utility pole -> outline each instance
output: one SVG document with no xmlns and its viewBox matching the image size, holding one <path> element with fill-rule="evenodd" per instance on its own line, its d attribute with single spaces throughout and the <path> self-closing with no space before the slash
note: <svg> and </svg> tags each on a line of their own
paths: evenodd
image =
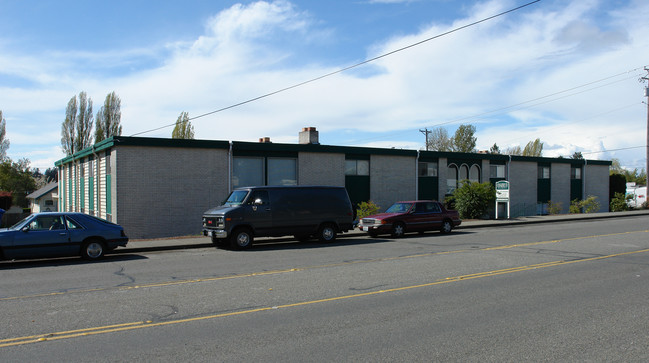
<svg viewBox="0 0 649 363">
<path fill-rule="evenodd" d="M 647 123 L 646 158 L 646 166 L 645 170 L 646 178 L 646 186 L 649 187 L 649 85 L 645 87 L 645 97 L 647 97 Z M 641 78 L 642 81 L 649 81 L 649 68 L 644 66 L 644 70 L 647 72 L 647 76 Z"/>
<path fill-rule="evenodd" d="M 426 151 L 429 151 L 429 146 L 428 139 L 429 141 L 428 135 L 432 132 L 425 128 L 422 130 L 423 129 L 418 130 L 423 134 L 425 135 L 425 141 Z"/>
</svg>

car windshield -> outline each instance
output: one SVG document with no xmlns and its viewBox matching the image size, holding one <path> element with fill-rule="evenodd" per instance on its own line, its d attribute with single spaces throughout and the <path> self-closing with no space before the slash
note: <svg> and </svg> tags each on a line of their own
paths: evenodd
<svg viewBox="0 0 649 363">
<path fill-rule="evenodd" d="M 224 205 L 240 205 L 244 201 L 246 196 L 249 192 L 246 190 L 235 190 L 237 191 L 233 191 L 224 203 Z"/>
<path fill-rule="evenodd" d="M 386 211 L 386 213 L 404 213 L 408 211 L 412 207 L 412 203 L 396 203 L 389 207 Z"/>
<path fill-rule="evenodd" d="M 31 216 L 28 216 L 17 223 L 10 227 L 7 228 L 11 230 L 16 230 L 20 229 L 24 226 L 26 225 L 28 219 L 29 219 L 33 216 L 29 215 Z"/>
</svg>

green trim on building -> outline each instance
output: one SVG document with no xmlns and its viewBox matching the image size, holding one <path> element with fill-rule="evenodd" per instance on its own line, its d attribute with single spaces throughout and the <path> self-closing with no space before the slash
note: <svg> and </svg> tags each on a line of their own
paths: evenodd
<svg viewBox="0 0 649 363">
<path fill-rule="evenodd" d="M 112 201 L 111 194 L 112 196 L 111 189 L 111 175 L 109 174 L 107 175 L 106 176 L 106 194 L 105 192 L 106 198 L 106 204 L 105 202 L 106 210 L 106 214 L 112 214 Z"/>
</svg>

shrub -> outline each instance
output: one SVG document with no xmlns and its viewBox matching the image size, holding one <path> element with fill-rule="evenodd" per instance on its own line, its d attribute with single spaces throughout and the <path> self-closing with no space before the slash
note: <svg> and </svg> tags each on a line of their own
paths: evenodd
<svg viewBox="0 0 649 363">
<path fill-rule="evenodd" d="M 362 202 L 357 205 L 357 219 L 361 220 L 360 219 L 370 215 L 376 214 L 380 211 L 380 207 L 376 205 L 373 201 L 369 200 L 371 201 L 366 202 Z"/>
<path fill-rule="evenodd" d="M 622 193 L 616 192 L 613 199 L 611 200 L 610 205 L 610 209 L 612 212 L 625 211 L 629 209 L 628 206 L 625 195 L 626 194 Z"/>
<path fill-rule="evenodd" d="M 548 213 L 552 215 L 553 214 L 558 214 L 562 212 L 563 206 L 562 208 L 562 203 L 559 202 L 555 203 L 551 201 L 548 201 Z"/>
<path fill-rule="evenodd" d="M 586 200 L 582 200 L 576 199 L 572 201 L 568 211 L 571 213 L 590 213 L 599 212 L 601 205 L 597 200 L 597 196 L 589 196 Z"/>
<path fill-rule="evenodd" d="M 473 219 L 480 218 L 485 215 L 490 204 L 494 202 L 496 198 L 495 187 L 489 182 L 479 183 L 467 181 L 464 181 L 459 188 L 456 189 L 454 193 L 455 203 L 456 208 L 462 218 Z"/>
<path fill-rule="evenodd" d="M 574 199 L 576 200 L 572 200 L 569 209 L 569 213 L 574 214 L 582 213 L 580 205 L 581 201 L 578 199 Z"/>
</svg>

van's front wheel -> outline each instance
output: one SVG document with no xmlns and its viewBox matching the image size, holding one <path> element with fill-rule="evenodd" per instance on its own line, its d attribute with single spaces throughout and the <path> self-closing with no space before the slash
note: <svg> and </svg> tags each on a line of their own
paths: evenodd
<svg viewBox="0 0 649 363">
<path fill-rule="evenodd" d="M 230 244 L 233 249 L 242 250 L 250 248 L 252 246 L 254 237 L 252 233 L 249 229 L 245 228 L 239 228 L 232 233 L 231 238 Z"/>
<path fill-rule="evenodd" d="M 336 239 L 336 235 L 337 233 L 335 227 L 331 224 L 325 224 L 320 227 L 318 234 L 318 237 L 319 241 L 324 242 L 332 242 Z"/>
</svg>

